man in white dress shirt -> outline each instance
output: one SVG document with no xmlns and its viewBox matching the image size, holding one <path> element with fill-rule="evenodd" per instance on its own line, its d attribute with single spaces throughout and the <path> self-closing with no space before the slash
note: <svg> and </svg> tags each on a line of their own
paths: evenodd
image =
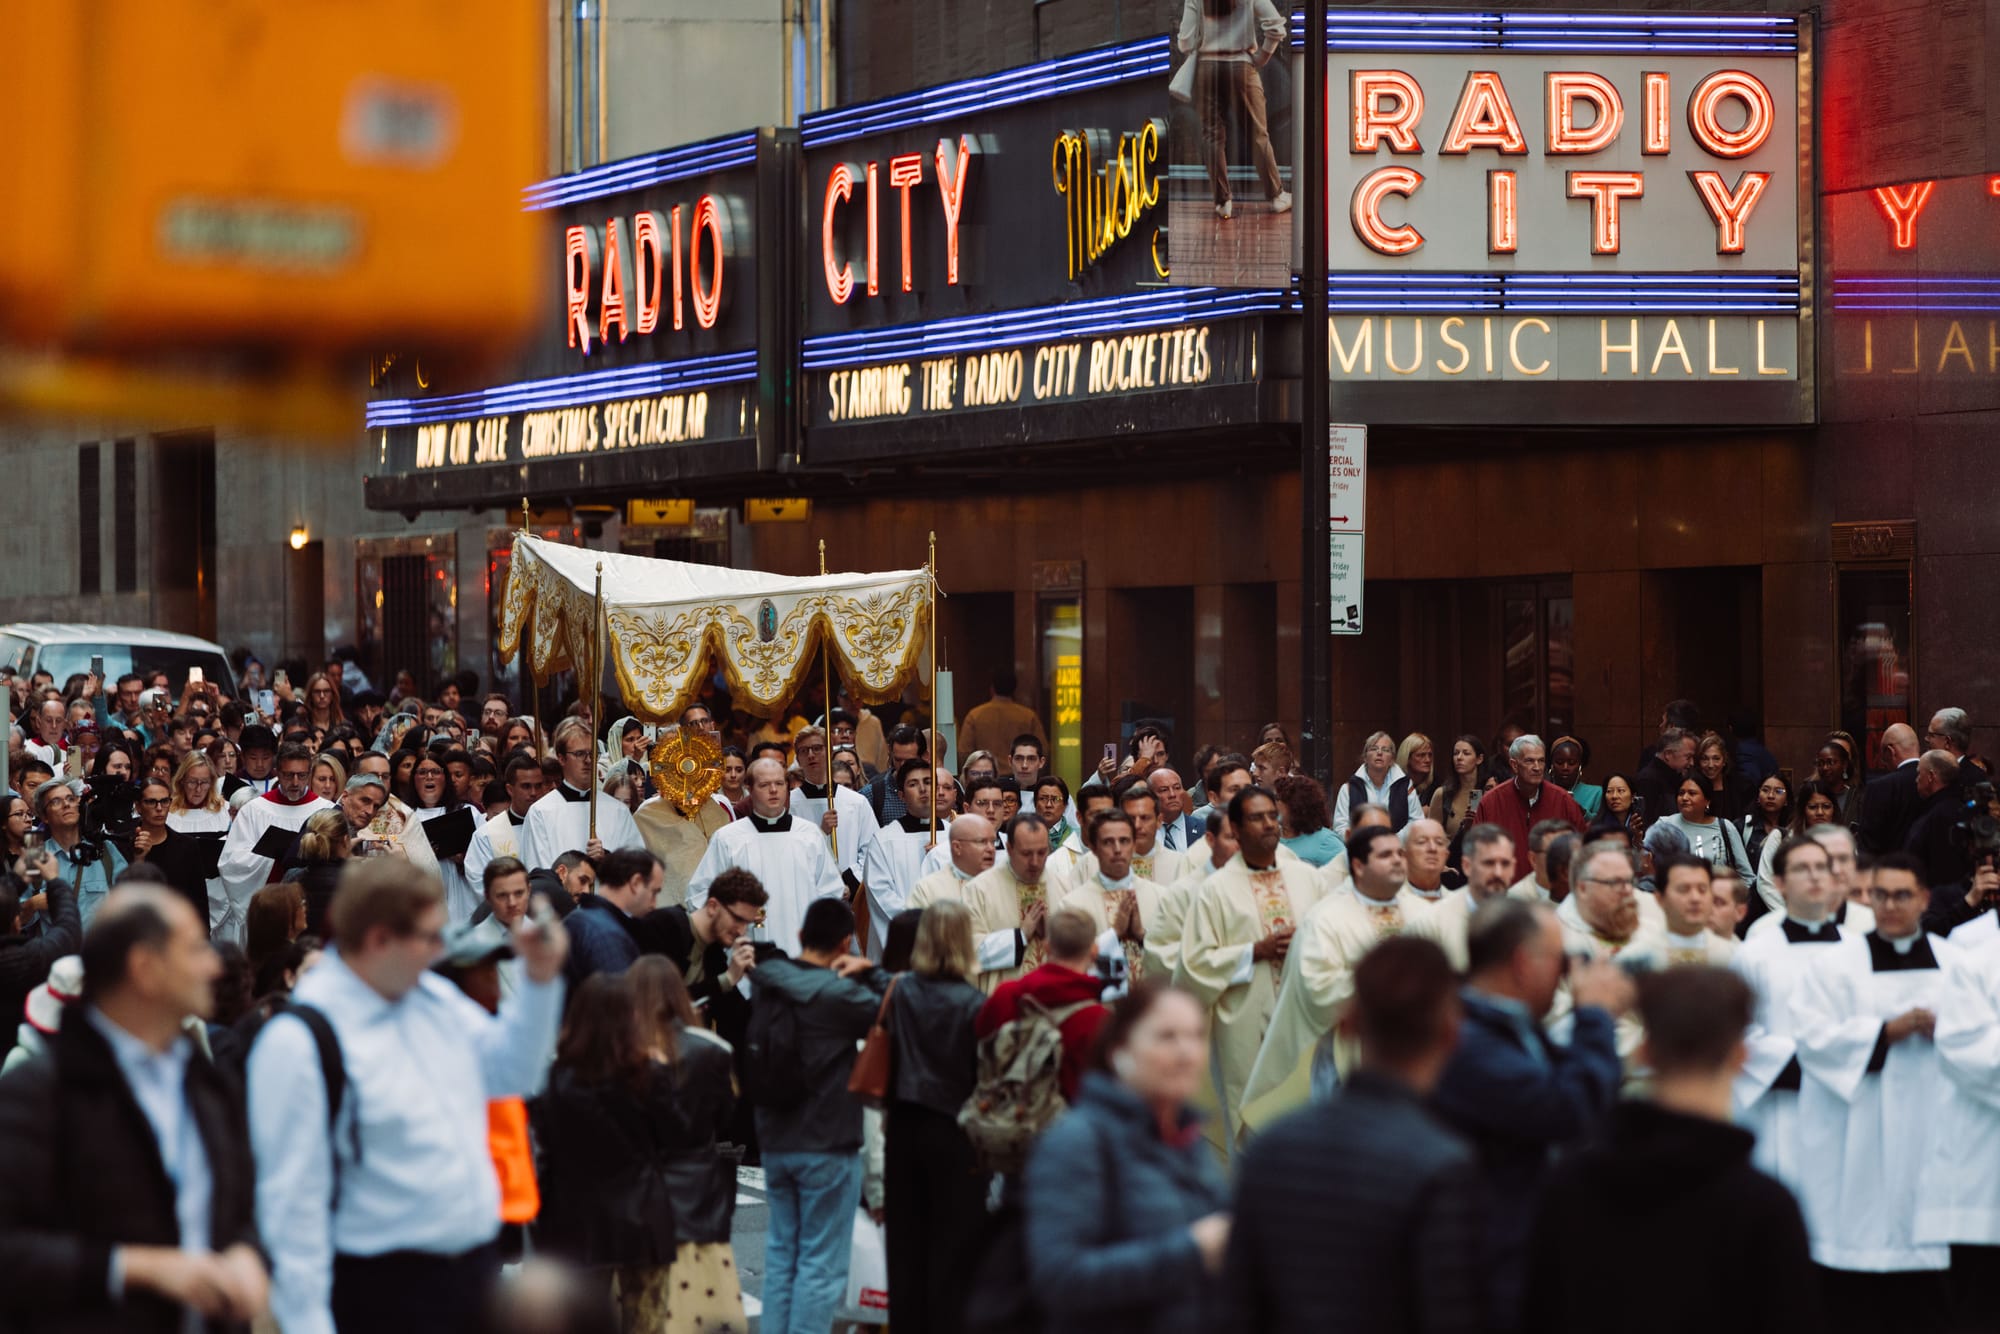
<svg viewBox="0 0 2000 1334">
<path fill-rule="evenodd" d="M 725 870 L 733 867 L 749 871 L 768 892 L 763 937 L 792 957 L 798 953 L 798 932 L 809 904 L 817 898 L 845 898 L 845 887 L 819 830 L 794 816 L 789 809 L 786 770 L 782 762 L 767 756 L 752 762 L 748 771 L 751 812 L 714 833 L 688 887 L 686 906 L 692 913 L 705 904 L 708 886 Z"/>
<path fill-rule="evenodd" d="M 329 910 L 335 949 L 300 982 L 293 999 L 318 1017 L 282 1012 L 266 1025 L 252 1051 L 247 1072 L 251 1138 L 258 1171 L 256 1216 L 273 1261 L 273 1313 L 285 1334 L 452 1334 L 472 1327 L 498 1272 L 499 1188 L 487 1142 L 487 1100 L 536 1093 L 552 1055 L 562 1010 L 561 974 L 569 939 L 559 922 L 519 925 L 512 938 L 523 972 L 514 995 L 492 1016 L 430 969 L 442 952 L 445 912 L 440 881 L 400 859 L 380 857 L 351 865 Z M 337 1046 L 345 1086 L 330 1118 L 327 1070 L 314 1024 L 323 1024 Z"/>
<path fill-rule="evenodd" d="M 595 789 L 595 748 L 589 723 L 572 717 L 557 727 L 552 741 L 564 774 L 554 789 L 534 804 L 520 833 L 518 856 L 531 870 L 551 868 L 560 853 L 579 849 L 594 857 L 604 850 L 637 850 L 646 846 L 623 801 Z M 590 804 L 595 799 L 597 831 L 594 842 L 589 835 Z"/>
</svg>

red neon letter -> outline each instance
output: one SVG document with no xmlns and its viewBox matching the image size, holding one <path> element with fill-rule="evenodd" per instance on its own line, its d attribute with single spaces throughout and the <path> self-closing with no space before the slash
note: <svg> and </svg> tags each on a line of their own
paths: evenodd
<svg viewBox="0 0 2000 1334">
<path fill-rule="evenodd" d="M 1439 149 L 1440 154 L 1463 154 L 1474 148 L 1492 148 L 1503 154 L 1525 154 L 1527 150 L 1524 134 L 1498 72 L 1474 70 L 1468 74 L 1444 140 Z"/>
<path fill-rule="evenodd" d="M 569 348 L 578 348 L 587 356 L 592 343 L 592 336 L 586 319 L 593 263 L 592 253 L 597 247 L 593 228 L 582 225 L 567 227 L 565 234 L 566 294 L 566 318 Z"/>
<path fill-rule="evenodd" d="M 1658 72 L 1646 72 L 1642 77 L 1644 96 L 1644 128 L 1642 153 L 1646 155 L 1665 155 L 1671 152 L 1670 121 L 1671 80 L 1669 74 Z"/>
<path fill-rule="evenodd" d="M 1384 167 L 1368 173 L 1356 187 L 1351 197 L 1350 211 L 1353 228 L 1361 241 L 1379 253 L 1398 257 L 1413 252 L 1424 244 L 1424 236 L 1410 224 L 1389 225 L 1382 218 L 1380 209 L 1383 198 L 1390 194 L 1399 194 L 1408 199 L 1425 180 L 1421 173 L 1406 167 Z"/>
<path fill-rule="evenodd" d="M 1770 172 L 1743 172 L 1733 193 L 1725 187 L 1720 172 L 1703 170 L 1688 173 L 1717 227 L 1717 254 L 1740 254 L 1744 251 L 1746 223 L 1769 181 Z"/>
<path fill-rule="evenodd" d="M 603 276 L 598 334 L 600 341 L 609 343 L 612 322 L 618 325 L 620 343 L 630 335 L 626 301 L 628 286 L 623 220 L 613 217 L 606 222 L 603 261 Z"/>
<path fill-rule="evenodd" d="M 891 157 L 889 164 L 889 182 L 891 187 L 900 191 L 901 290 L 906 293 L 913 290 L 913 255 L 911 209 L 911 189 L 922 180 L 923 154 L 914 152 Z"/>
<path fill-rule="evenodd" d="M 866 288 L 869 295 L 880 295 L 879 270 L 879 166 L 871 160 L 866 166 Z"/>
<path fill-rule="evenodd" d="M 935 159 L 942 208 L 947 228 L 947 281 L 949 285 L 958 285 L 960 272 L 960 225 L 966 193 L 970 160 L 977 150 L 970 136 L 962 136 L 958 145 L 955 166 L 947 167 L 948 140 L 940 139 L 935 150 Z"/>
<path fill-rule="evenodd" d="M 1546 75 L 1548 127 L 1548 153 L 1553 154 L 1587 154 L 1601 151 L 1615 141 L 1622 130 L 1623 114 L 1622 100 L 1614 85 L 1601 75 L 1584 72 L 1557 72 Z M 1587 126 L 1576 125 L 1575 106 L 1578 101 L 1589 102 L 1595 109 L 1595 119 Z"/>
<path fill-rule="evenodd" d="M 682 330 L 684 323 L 684 271 L 681 260 L 681 246 L 683 205 L 675 204 L 670 211 L 671 230 L 669 239 L 671 250 L 669 267 L 671 275 L 673 298 L 672 323 L 675 330 Z"/>
<path fill-rule="evenodd" d="M 634 217 L 635 279 L 635 306 L 634 331 L 641 335 L 651 334 L 658 327 L 662 293 L 665 221 L 657 211 L 639 211 Z"/>
<path fill-rule="evenodd" d="M 1927 180 L 1908 185 L 1878 187 L 1873 192 L 1880 207 L 1892 225 L 1894 248 L 1901 250 L 1914 248 L 1916 222 L 1932 194 L 1936 182 Z"/>
<path fill-rule="evenodd" d="M 1492 170 L 1487 173 L 1489 197 L 1489 254 L 1512 254 L 1518 250 L 1517 173 L 1511 170 Z"/>
<path fill-rule="evenodd" d="M 1598 255 L 1619 254 L 1622 228 L 1620 207 L 1622 199 L 1640 199 L 1644 193 L 1644 178 L 1641 172 L 1597 172 L 1571 171 L 1566 173 L 1568 198 L 1587 198 L 1591 200 L 1592 239 L 1591 252 Z"/>
<path fill-rule="evenodd" d="M 719 313 L 724 287 L 725 230 L 719 204 L 713 195 L 704 195 L 696 204 L 692 217 L 689 242 L 689 268 L 693 307 L 697 323 L 704 329 L 714 328 Z M 705 228 L 710 237 L 714 256 L 711 281 L 705 291 L 702 281 L 701 268 L 702 235 Z"/>
<path fill-rule="evenodd" d="M 1356 70 L 1351 72 L 1352 153 L 1373 154 L 1385 138 L 1394 154 L 1413 154 L 1422 152 L 1416 131 L 1424 113 L 1424 96 L 1416 79 L 1400 70 Z M 1383 98 L 1392 99 L 1391 106 L 1384 108 Z"/>
<path fill-rule="evenodd" d="M 825 281 L 830 295 L 837 304 L 844 304 L 851 298 L 853 287 L 852 263 L 836 263 L 835 220 L 836 205 L 851 198 L 854 181 L 852 166 L 843 162 L 835 165 L 831 170 L 823 200 L 822 233 L 822 259 Z"/>
<path fill-rule="evenodd" d="M 1745 71 L 1725 70 L 1709 75 L 1698 84 L 1689 101 L 1688 116 L 1691 131 L 1704 149 L 1712 155 L 1724 158 L 1740 158 L 1757 150 L 1766 141 L 1775 124 L 1775 104 L 1771 94 L 1762 82 Z M 1721 102 L 1734 98 L 1746 108 L 1746 121 L 1740 129 L 1731 131 L 1723 127 L 1718 114 Z"/>
</svg>

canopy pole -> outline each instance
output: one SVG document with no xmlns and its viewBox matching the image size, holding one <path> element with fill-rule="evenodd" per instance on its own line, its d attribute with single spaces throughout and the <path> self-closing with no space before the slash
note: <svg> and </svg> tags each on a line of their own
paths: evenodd
<svg viewBox="0 0 2000 1334">
<path fill-rule="evenodd" d="M 832 757 L 831 738 L 831 715 L 835 706 L 831 690 L 831 653 L 834 630 L 831 616 L 825 618 L 825 633 L 822 641 L 825 738 L 828 768 L 827 773 L 827 801 L 830 814 L 835 808 L 833 776 L 831 770 Z M 819 572 L 823 577 L 827 572 L 825 539 L 818 540 Z M 832 856 L 837 863 L 839 856 L 837 823 L 829 835 Z"/>
<path fill-rule="evenodd" d="M 604 648 L 604 616 L 602 586 L 603 564 L 601 559 L 597 562 L 594 600 L 592 668 L 592 689 L 590 693 L 591 728 L 594 739 L 597 735 L 601 720 L 601 667 Z M 594 843 L 597 838 L 598 783 L 593 776 L 590 796 L 588 842 Z M 594 769 L 596 744 L 593 739 L 592 760 Z"/>
<path fill-rule="evenodd" d="M 533 674 L 531 648 L 531 623 L 533 615 L 533 606 L 523 599 L 524 611 L 519 627 L 522 686 L 531 724 L 534 749 L 538 760 L 546 755 L 543 739 L 540 715 L 539 688 Z M 531 530 L 531 509 L 528 497 L 523 496 L 521 503 L 522 522 L 521 535 L 528 535 Z M 518 556 L 510 556 L 509 571 L 510 582 L 519 576 Z"/>
<path fill-rule="evenodd" d="M 929 601 L 929 624 L 928 645 L 931 698 L 930 761 L 934 767 L 938 762 L 938 749 L 939 725 L 937 715 L 937 589 L 935 569 L 936 553 L 936 531 L 930 530 L 928 542 L 927 570 Z M 934 848 L 937 842 L 938 820 L 937 798 L 938 784 L 933 772 L 930 802 L 930 831 L 929 846 Z"/>
</svg>

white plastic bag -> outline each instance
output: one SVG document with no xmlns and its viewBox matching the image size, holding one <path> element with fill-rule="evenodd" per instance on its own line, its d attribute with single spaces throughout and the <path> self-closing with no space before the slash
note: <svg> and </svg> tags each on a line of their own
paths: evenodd
<svg viewBox="0 0 2000 1334">
<path fill-rule="evenodd" d="M 835 1319 L 843 1322 L 872 1325 L 883 1325 L 889 1322 L 889 1298 L 885 1234 L 884 1227 L 873 1220 L 864 1207 L 856 1210 L 845 1300 Z"/>
<path fill-rule="evenodd" d="M 1194 96 L 1196 65 L 1197 56 L 1190 53 L 1170 79 L 1168 89 L 1170 97 L 1175 101 L 1185 104 L 1192 103 Z"/>
</svg>

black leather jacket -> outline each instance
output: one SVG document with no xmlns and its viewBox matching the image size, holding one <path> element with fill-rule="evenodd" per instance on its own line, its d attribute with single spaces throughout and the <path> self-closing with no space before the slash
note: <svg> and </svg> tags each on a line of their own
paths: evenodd
<svg viewBox="0 0 2000 1334">
<path fill-rule="evenodd" d="M 889 1028 L 893 1050 L 891 1101 L 914 1104 L 954 1118 L 974 1088 L 978 1048 L 973 1024 L 987 996 L 975 986 L 959 978 L 933 978 L 907 972 L 897 976 L 890 1003 Z"/>
</svg>

